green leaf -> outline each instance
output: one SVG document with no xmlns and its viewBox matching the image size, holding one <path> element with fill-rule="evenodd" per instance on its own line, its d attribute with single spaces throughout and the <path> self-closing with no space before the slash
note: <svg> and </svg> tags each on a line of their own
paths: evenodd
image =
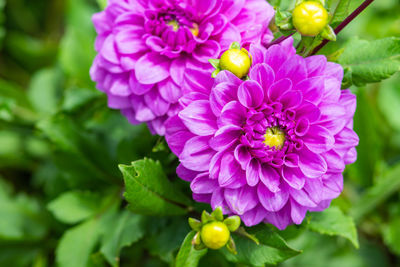
<svg viewBox="0 0 400 267">
<path fill-rule="evenodd" d="M 338 62 L 342 65 L 346 72 L 344 84 L 346 86 L 353 84 L 360 86 L 370 83 L 379 82 L 391 76 L 400 70 L 400 38 L 391 37 L 373 41 L 368 41 L 356 39 L 352 39 L 346 46 L 344 51 L 340 56 Z"/>
<path fill-rule="evenodd" d="M 194 267 L 198 266 L 199 260 L 207 253 L 208 249 L 196 250 L 191 243 L 196 233 L 195 231 L 192 231 L 188 233 L 188 234 L 185 238 L 181 246 L 177 256 L 176 258 L 176 262 L 175 266 L 178 267 Z"/>
<path fill-rule="evenodd" d="M 335 25 L 341 22 L 348 16 L 349 12 L 349 8 L 351 0 L 339 0 L 339 2 L 336 7 L 334 12 L 333 15 L 332 19 L 330 23 Z"/>
<path fill-rule="evenodd" d="M 121 213 L 117 213 L 104 223 L 103 230 L 103 237 L 101 242 L 102 244 L 100 250 L 107 260 L 112 266 L 119 266 L 119 256 L 122 248 L 129 246 L 137 241 L 143 237 L 145 232 L 144 227 L 143 217 L 139 215 L 132 213 L 128 211 L 122 211 Z"/>
<path fill-rule="evenodd" d="M 400 226 L 399 228 L 400 222 L 400 217 L 396 217 L 392 219 L 391 219 L 388 225 L 386 225 L 383 229 L 383 237 L 385 244 L 387 244 L 392 251 L 397 254 L 400 255 Z"/>
<path fill-rule="evenodd" d="M 40 240 L 47 234 L 47 219 L 37 200 L 24 194 L 20 194 L 14 195 L 11 186 L 1 179 L 0 180 L 0 240 L 16 241 L 31 240 Z"/>
<path fill-rule="evenodd" d="M 357 235 L 357 231 L 353 219 L 349 216 L 345 215 L 339 208 L 335 206 L 331 206 L 331 207 L 322 212 L 312 213 L 310 223 L 306 226 L 311 230 L 323 234 L 334 236 L 341 236 L 351 241 L 354 246 L 358 249 L 359 245 Z"/>
<path fill-rule="evenodd" d="M 145 159 L 133 162 L 131 166 L 123 165 L 119 166 L 124 178 L 126 189 L 124 195 L 129 204 L 129 208 L 136 213 L 148 215 L 178 215 L 185 214 L 187 211 L 180 205 L 190 205 L 190 201 L 179 191 L 174 186 L 167 178 L 163 172 L 161 164 L 150 159 Z"/>
<path fill-rule="evenodd" d="M 89 69 L 96 54 L 94 49 L 95 31 L 91 19 L 91 17 L 96 10 L 89 4 L 89 2 L 77 0 L 68 0 L 66 3 L 67 10 L 66 11 L 66 31 L 61 41 L 59 59 L 62 67 L 65 71 L 69 75 L 80 84 L 88 85 L 92 86 L 92 82 L 89 75 Z"/>
<path fill-rule="evenodd" d="M 97 2 L 99 6 L 101 9 L 105 9 L 105 8 L 107 5 L 107 0 L 97 0 Z"/>
<path fill-rule="evenodd" d="M 99 226 L 99 222 L 95 220 L 89 220 L 77 226 L 66 231 L 62 237 L 60 241 L 56 250 L 56 261 L 58 266 L 63 267 L 86 267 L 91 253 L 95 247 L 99 239 L 100 235 Z"/>
<path fill-rule="evenodd" d="M 73 155 L 76 160 L 75 161 L 66 161 L 64 157 L 59 163 L 68 164 L 74 164 L 78 165 L 83 169 L 88 169 L 80 174 L 84 173 L 87 176 L 89 172 L 93 174 L 93 177 L 87 177 L 89 179 L 97 178 L 106 181 L 120 181 L 119 174 L 116 167 L 116 163 L 111 157 L 103 143 L 97 139 L 97 136 L 90 134 L 81 127 L 70 117 L 62 113 L 60 113 L 40 121 L 37 126 L 57 147 L 58 149 Z M 63 157 L 68 155 L 62 154 L 57 154 L 58 157 Z"/>
<path fill-rule="evenodd" d="M 301 251 L 291 248 L 279 234 L 266 225 L 259 225 L 245 230 L 250 234 L 255 235 L 260 242 L 258 246 L 254 241 L 242 236 L 233 234 L 232 236 L 235 242 L 237 251 L 238 253 L 235 255 L 231 253 L 225 248 L 220 251 L 225 255 L 226 259 L 232 262 L 246 264 L 256 266 L 263 266 L 267 264 L 275 265 L 299 254 Z"/>
<path fill-rule="evenodd" d="M 351 214 L 354 218 L 357 221 L 370 212 L 374 210 L 388 198 L 400 190 L 400 163 L 395 165 L 384 172 L 381 176 L 376 179 L 377 183 L 373 186 L 368 189 L 362 196 L 353 206 L 351 210 Z"/>
<path fill-rule="evenodd" d="M 45 69 L 41 70 L 34 75 L 31 80 L 27 94 L 32 105 L 38 113 L 47 114 L 51 113 L 55 113 L 59 105 L 62 87 L 62 73 L 56 68 L 51 69 Z"/>
<path fill-rule="evenodd" d="M 97 194 L 89 192 L 74 191 L 70 191 L 61 195 L 57 198 L 49 203 L 47 207 L 58 220 L 64 223 L 71 224 L 77 223 L 90 217 L 96 213 L 100 208 L 99 204 L 101 200 L 100 196 Z"/>
<path fill-rule="evenodd" d="M 176 251 L 178 250 L 183 240 L 186 235 L 190 230 L 186 221 L 181 219 L 183 217 L 171 217 L 167 219 L 153 218 L 149 218 L 146 224 L 154 226 L 156 225 L 159 227 L 158 231 L 153 232 L 146 236 L 145 242 L 145 246 L 151 255 L 156 256 L 160 258 L 164 261 L 172 265 L 174 261 Z M 149 228 L 147 232 L 152 232 Z"/>
</svg>

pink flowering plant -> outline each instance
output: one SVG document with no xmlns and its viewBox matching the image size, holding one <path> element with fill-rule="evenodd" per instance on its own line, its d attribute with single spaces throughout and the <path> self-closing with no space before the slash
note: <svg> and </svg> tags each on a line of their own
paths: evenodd
<svg viewBox="0 0 400 267">
<path fill-rule="evenodd" d="M 332 267 L 399 266 L 400 262 L 400 75 L 400 4 L 397 0 L 87 0 L 0 0 L 0 267 L 55 266 L 65 267 L 120 266 L 224 267 L 283 266 L 290 267 L 315 266 Z"/>
</svg>

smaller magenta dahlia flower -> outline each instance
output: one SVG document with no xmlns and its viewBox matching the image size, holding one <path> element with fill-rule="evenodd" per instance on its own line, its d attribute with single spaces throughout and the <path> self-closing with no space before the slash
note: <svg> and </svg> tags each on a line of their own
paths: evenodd
<svg viewBox="0 0 400 267">
<path fill-rule="evenodd" d="M 165 133 L 165 120 L 179 111 L 178 99 L 183 95 L 183 86 L 189 91 L 197 86 L 199 80 L 206 80 L 212 84 L 211 76 L 212 68 L 208 62 L 209 58 L 217 58 L 234 40 L 244 44 L 250 42 L 267 42 L 273 37 L 267 27 L 274 13 L 273 8 L 264 0 L 109 0 L 105 10 L 93 16 L 94 25 L 98 34 L 95 47 L 98 54 L 95 59 L 90 73 L 93 81 L 97 82 L 97 88 L 108 95 L 108 107 L 121 110 L 131 123 L 147 122 L 151 131 L 160 135 Z"/>
<path fill-rule="evenodd" d="M 290 38 L 280 44 L 274 45 L 266 50 L 251 44 L 249 51 L 253 59 L 253 65 L 249 73 L 249 79 L 244 81 L 227 71 L 223 71 L 218 74 L 210 93 L 193 92 L 183 97 L 180 101 L 183 109 L 175 116 L 168 119 L 166 138 L 171 149 L 179 157 L 180 163 L 177 169 L 178 175 L 183 179 L 190 182 L 195 201 L 210 203 L 213 209 L 221 206 L 225 214 L 238 214 L 247 226 L 255 225 L 261 222 L 270 223 L 281 229 L 292 223 L 299 224 L 303 221 L 307 211 L 322 211 L 330 205 L 331 200 L 339 196 L 343 187 L 343 172 L 345 165 L 356 161 L 356 152 L 355 147 L 358 143 L 358 136 L 353 130 L 353 117 L 356 106 L 356 97 L 348 90 L 341 90 L 343 71 L 342 66 L 327 61 L 325 56 L 313 56 L 306 58 L 297 55 L 292 44 L 293 40 Z M 205 87 L 203 92 L 210 92 Z"/>
</svg>

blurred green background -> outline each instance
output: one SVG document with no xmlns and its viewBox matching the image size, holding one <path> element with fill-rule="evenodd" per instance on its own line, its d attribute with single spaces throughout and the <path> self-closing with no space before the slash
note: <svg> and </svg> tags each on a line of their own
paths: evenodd
<svg viewBox="0 0 400 267">
<path fill-rule="evenodd" d="M 166 149 L 161 139 L 150 135 L 144 126 L 131 126 L 118 112 L 107 109 L 105 96 L 96 90 L 88 74 L 95 53 L 93 49 L 95 34 L 90 18 L 93 13 L 99 11 L 103 1 L 79 0 L 0 0 L 0 266 L 51 266 L 57 263 L 64 266 L 78 266 L 74 261 L 84 251 L 103 251 L 96 241 L 87 238 L 83 244 L 74 241 L 76 223 L 90 215 L 102 216 L 106 207 L 121 204 L 122 179 L 117 167 L 120 162 L 126 164 L 146 156 L 161 160 L 169 175 L 174 175 L 176 160 Z M 346 169 L 344 194 L 333 202 L 356 220 L 361 249 L 356 249 L 347 241 L 341 238 L 322 236 L 293 226 L 282 233 L 292 246 L 304 252 L 300 255 L 281 264 L 284 266 L 338 266 L 342 267 L 373 266 L 400 266 L 400 73 L 387 80 L 361 88 L 351 88 L 357 95 L 358 105 L 355 117 L 355 128 L 360 138 L 357 162 Z M 400 2 L 396 0 L 377 0 L 339 35 L 337 43 L 330 43 L 324 50 L 326 54 L 333 53 L 354 36 L 369 40 L 392 36 L 400 37 Z M 167 235 L 164 244 L 155 246 L 148 239 L 145 246 L 128 246 L 122 250 L 121 263 L 125 266 L 165 266 L 176 250 L 189 229 L 178 222 L 169 225 L 176 238 L 171 240 Z M 66 192 L 85 192 L 83 198 L 96 200 L 100 207 L 66 205 L 53 209 L 55 199 Z M 95 252 L 85 259 L 88 266 L 106 266 L 104 253 Z M 232 266 L 212 255 L 202 261 L 200 266 Z M 69 209 L 82 217 L 65 219 L 62 212 Z M 90 235 L 91 225 L 85 224 L 84 233 Z M 351 3 L 353 9 L 363 1 L 356 0 Z M 151 235 L 160 237 L 157 226 Z M 71 255 L 64 255 L 64 249 Z"/>
</svg>

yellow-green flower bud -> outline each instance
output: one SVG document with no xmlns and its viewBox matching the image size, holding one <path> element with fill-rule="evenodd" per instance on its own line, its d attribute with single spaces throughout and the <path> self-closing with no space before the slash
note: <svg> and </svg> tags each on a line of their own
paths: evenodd
<svg viewBox="0 0 400 267">
<path fill-rule="evenodd" d="M 200 235 L 202 241 L 205 246 L 211 249 L 215 249 L 216 250 L 221 248 L 225 246 L 229 240 L 230 236 L 230 232 L 228 228 L 223 222 L 216 221 L 205 224 L 202 228 Z"/>
<path fill-rule="evenodd" d="M 241 79 L 247 75 L 251 66 L 251 60 L 250 56 L 247 51 L 248 50 L 242 49 L 231 48 L 223 53 L 221 57 L 219 62 L 221 70 L 227 70 L 231 72 Z"/>
<path fill-rule="evenodd" d="M 297 5 L 293 11 L 293 24 L 296 29 L 300 33 L 305 36 L 315 36 L 319 34 L 328 24 L 329 16 L 327 11 L 320 2 L 312 1 L 305 1 L 298 5 Z"/>
</svg>

